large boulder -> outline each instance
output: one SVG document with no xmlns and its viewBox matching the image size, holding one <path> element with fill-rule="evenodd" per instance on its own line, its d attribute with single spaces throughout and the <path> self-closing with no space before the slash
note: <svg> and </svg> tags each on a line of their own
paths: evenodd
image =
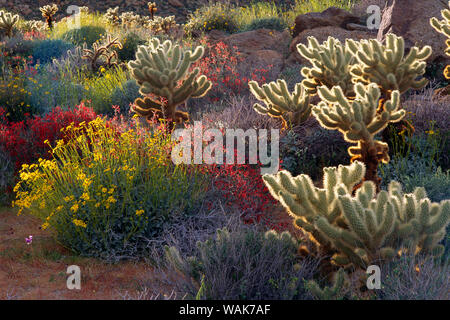
<svg viewBox="0 0 450 320">
<path fill-rule="evenodd" d="M 350 30 L 329 26 L 321 27 L 310 30 L 305 30 L 295 37 L 291 43 L 290 48 L 290 56 L 288 60 L 288 64 L 293 63 L 308 64 L 307 60 L 305 59 L 298 53 L 297 46 L 299 43 L 308 44 L 308 36 L 315 36 L 320 43 L 327 40 L 330 35 L 344 43 L 346 39 L 350 38 L 356 40 L 376 38 L 376 33 L 368 31 Z"/>
<path fill-rule="evenodd" d="M 337 27 L 341 28 L 346 29 L 347 24 L 352 23 L 358 24 L 360 22 L 360 18 L 358 16 L 354 15 L 349 12 L 339 8 L 331 7 L 322 12 L 312 12 L 297 16 L 295 20 L 295 25 L 293 31 L 293 37 L 295 37 L 306 30 L 329 26 Z"/>
<path fill-rule="evenodd" d="M 406 49 L 410 48 L 415 45 L 421 47 L 428 45 L 434 49 L 429 61 L 433 61 L 439 58 L 443 60 L 448 58 L 444 52 L 446 48 L 446 37 L 434 30 L 430 24 L 431 17 L 441 17 L 440 11 L 448 7 L 448 0 L 388 0 L 387 6 L 383 11 L 382 19 L 377 39 L 384 42 L 387 33 L 392 33 L 401 36 L 405 39 Z"/>
</svg>

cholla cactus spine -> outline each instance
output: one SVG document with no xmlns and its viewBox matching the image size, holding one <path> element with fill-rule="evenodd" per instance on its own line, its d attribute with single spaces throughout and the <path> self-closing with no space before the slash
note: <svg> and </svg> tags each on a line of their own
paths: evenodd
<svg viewBox="0 0 450 320">
<path fill-rule="evenodd" d="M 450 56 L 450 9 L 445 9 L 441 11 L 441 12 L 443 19 L 441 21 L 434 17 L 430 20 L 432 27 L 439 32 L 443 34 L 448 38 L 446 41 L 447 47 L 446 51 L 445 51 L 448 56 Z M 445 70 L 444 74 L 447 79 L 450 79 L 450 65 L 448 65 Z M 449 8 L 450 6 L 450 0 L 449 2 Z"/>
<path fill-rule="evenodd" d="M 343 133 L 345 140 L 352 143 L 357 143 L 357 145 L 349 148 L 349 153 L 353 160 L 359 160 L 365 163 L 367 167 L 365 180 L 371 180 L 376 184 L 378 189 L 381 181 L 377 175 L 377 170 L 379 162 L 389 163 L 388 145 L 382 141 L 375 140 L 375 135 L 385 129 L 389 123 L 399 122 L 405 115 L 406 111 L 400 109 L 400 93 L 397 91 L 393 91 L 391 100 L 384 102 L 380 101 L 381 94 L 378 85 L 374 83 L 367 86 L 358 83 L 353 87 L 356 94 L 355 99 L 351 100 L 345 97 L 344 93 L 340 87 L 335 87 L 331 90 L 324 86 L 319 88 L 319 95 L 323 101 L 313 108 L 312 113 L 324 128 L 332 130 L 338 130 Z"/>
<path fill-rule="evenodd" d="M 355 60 L 353 55 L 349 48 L 342 45 L 340 41 L 330 36 L 323 44 L 319 44 L 315 37 L 308 37 L 308 46 L 301 44 L 296 45 L 299 53 L 313 64 L 313 68 L 305 67 L 300 71 L 305 78 L 302 83 L 310 94 L 316 94 L 319 86 L 326 86 L 330 89 L 335 86 L 340 86 L 343 90 L 346 96 L 351 95 L 353 87 L 352 82 L 352 77 L 350 73 L 350 68 Z"/>
<path fill-rule="evenodd" d="M 7 37 L 11 37 L 12 35 L 13 30 L 14 26 L 19 20 L 19 15 L 14 15 L 11 13 L 0 10 L 0 29 L 4 32 Z"/>
<path fill-rule="evenodd" d="M 180 45 L 174 45 L 169 39 L 162 43 L 157 38 L 153 38 L 150 42 L 150 46 L 140 46 L 137 52 L 135 61 L 130 61 L 128 64 L 134 77 L 140 86 L 140 92 L 146 98 L 136 100 L 133 109 L 138 115 L 145 117 L 149 120 L 155 116 L 179 123 L 188 120 L 188 114 L 176 110 L 178 106 L 185 102 L 190 98 L 196 98 L 204 96 L 209 90 L 212 84 L 204 75 L 199 75 L 200 70 L 197 68 L 190 72 L 189 67 L 203 56 L 204 52 L 204 47 L 198 46 L 194 51 L 182 49 Z M 160 99 L 153 99 L 147 95 L 156 95 Z M 169 129 L 173 124 L 169 122 Z"/>
<path fill-rule="evenodd" d="M 277 82 L 272 82 L 261 86 L 255 81 L 250 81 L 248 84 L 251 92 L 260 101 L 264 102 L 265 106 L 258 103 L 254 105 L 254 110 L 261 114 L 276 118 L 282 118 L 284 128 L 286 128 L 290 125 L 298 125 L 306 121 L 309 117 L 311 113 L 311 108 L 309 96 L 305 91 L 304 87 L 300 84 L 296 84 L 293 93 L 289 92 L 286 82 L 283 80 L 277 80 Z"/>
<path fill-rule="evenodd" d="M 405 58 L 405 46 L 404 39 L 393 34 L 386 35 L 386 44 L 384 45 L 376 39 L 364 40 L 357 42 L 351 39 L 346 39 L 346 45 L 354 54 L 358 62 L 350 68 L 354 82 L 360 82 L 364 84 L 376 83 L 380 88 L 384 98 L 390 98 L 390 94 L 396 90 L 402 93 L 406 92 L 409 88 L 419 89 L 424 87 L 429 81 L 424 78 L 417 79 L 425 74 L 426 64 L 425 60 L 429 58 L 432 52 L 431 46 L 426 46 L 421 49 L 415 46 L 411 48 L 407 56 Z"/>
<path fill-rule="evenodd" d="M 53 17 L 59 9 L 57 5 L 55 4 L 51 4 L 53 5 L 46 5 L 42 7 L 39 8 L 41 12 L 43 17 L 45 18 L 47 23 L 48 29 L 53 29 Z"/>
</svg>

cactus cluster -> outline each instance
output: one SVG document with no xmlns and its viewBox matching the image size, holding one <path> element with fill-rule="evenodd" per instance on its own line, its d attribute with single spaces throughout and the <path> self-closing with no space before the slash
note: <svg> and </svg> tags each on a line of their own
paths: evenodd
<svg viewBox="0 0 450 320">
<path fill-rule="evenodd" d="M 168 34 L 171 30 L 177 26 L 176 19 L 175 21 L 175 16 L 172 16 L 164 17 L 157 16 L 152 19 L 147 21 L 146 26 L 153 34 L 157 34 L 161 33 Z"/>
<path fill-rule="evenodd" d="M 308 46 L 300 43 L 297 47 L 298 52 L 309 61 L 314 67 L 302 67 L 301 74 L 306 78 L 301 82 L 310 94 L 316 94 L 318 86 L 325 86 L 331 89 L 333 86 L 340 86 L 346 96 L 351 95 L 353 87 L 352 80 L 352 76 L 350 72 L 350 68 L 353 64 L 355 60 L 354 55 L 347 46 L 342 45 L 340 41 L 330 36 L 323 44 L 319 44 L 315 37 L 308 37 Z"/>
<path fill-rule="evenodd" d="M 286 128 L 290 125 L 299 125 L 308 119 L 311 113 L 311 107 L 308 94 L 306 94 L 304 87 L 300 84 L 296 84 L 293 93 L 289 92 L 286 82 L 280 79 L 274 82 L 260 86 L 256 81 L 250 81 L 249 83 L 250 90 L 257 99 L 264 102 L 265 106 L 258 103 L 254 104 L 254 109 L 261 114 L 276 118 L 281 118 L 283 122 L 283 127 Z"/>
<path fill-rule="evenodd" d="M 53 29 L 53 17 L 59 9 L 57 5 L 55 4 L 51 4 L 53 5 L 46 5 L 42 7 L 39 8 L 42 14 L 42 18 L 43 16 L 46 20 L 47 26 L 49 30 Z"/>
<path fill-rule="evenodd" d="M 346 141 L 358 144 L 347 149 L 353 161 L 359 160 L 365 163 L 367 167 L 365 179 L 375 182 L 378 190 L 381 181 L 377 175 L 377 167 L 380 162 L 389 163 L 388 145 L 381 141 L 376 140 L 375 136 L 387 127 L 388 124 L 398 122 L 405 116 L 406 112 L 400 109 L 400 95 L 399 91 L 392 91 L 391 100 L 386 101 L 380 100 L 380 90 L 377 84 L 373 83 L 366 86 L 359 83 L 354 86 L 354 90 L 356 95 L 354 99 L 350 99 L 346 97 L 343 91 L 339 86 L 329 89 L 325 86 L 319 87 L 319 95 L 322 100 L 317 106 L 314 106 L 312 112 L 321 125 L 326 129 L 335 130 L 342 132 Z"/>
<path fill-rule="evenodd" d="M 439 243 L 445 235 L 445 228 L 450 222 L 450 199 L 437 203 L 431 203 L 423 188 L 417 188 L 412 194 L 404 194 L 399 183 L 394 181 L 390 183 L 388 190 L 377 194 L 375 184 L 370 181 L 363 182 L 360 188 L 353 194 L 354 187 L 361 182 L 365 174 L 365 167 L 363 163 L 356 161 L 349 166 L 344 166 L 324 168 L 323 188 L 315 187 L 309 175 L 300 175 L 294 178 L 288 171 L 282 171 L 275 175 L 265 175 L 263 178 L 271 193 L 287 210 L 289 214 L 295 218 L 295 225 L 310 234 L 312 240 L 329 253 L 334 253 L 332 260 L 336 265 L 352 265 L 363 268 L 378 261 L 391 259 L 398 255 L 402 250 L 414 253 L 421 251 L 429 252 L 436 256 L 442 255 L 444 248 Z"/>
<path fill-rule="evenodd" d="M 92 49 L 88 49 L 85 47 L 83 47 L 83 53 L 82 58 L 88 60 L 90 63 L 92 70 L 95 71 L 99 68 L 99 60 L 102 59 L 107 67 L 110 67 L 117 64 L 118 58 L 117 50 L 116 52 L 115 48 L 122 49 L 122 45 L 118 39 L 119 38 L 114 38 L 110 35 L 108 35 L 104 44 L 100 45 L 97 42 L 93 44 Z"/>
<path fill-rule="evenodd" d="M 104 21 L 114 26 L 118 27 L 120 24 L 119 7 L 117 6 L 114 8 L 108 8 L 106 12 L 103 16 Z"/>
<path fill-rule="evenodd" d="M 449 57 L 450 55 L 450 9 L 443 9 L 441 12 L 443 19 L 441 21 L 436 18 L 433 17 L 431 20 L 431 24 L 435 30 L 445 35 L 448 39 L 446 40 L 447 48 L 445 52 Z M 450 79 L 450 65 L 448 65 L 445 70 L 444 74 L 447 79 Z M 449 8 L 450 8 L 450 0 L 449 2 Z"/>
<path fill-rule="evenodd" d="M 174 44 L 169 40 L 162 43 L 156 38 L 152 38 L 149 46 L 140 46 L 136 54 L 136 61 L 129 61 L 129 66 L 133 75 L 140 87 L 140 93 L 146 97 L 136 99 L 133 109 L 139 116 L 145 117 L 149 120 L 156 116 L 156 118 L 163 118 L 178 123 L 189 120 L 188 114 L 177 110 L 178 106 L 184 103 L 190 98 L 197 98 L 205 95 L 211 87 L 211 82 L 203 75 L 199 76 L 200 70 L 196 68 L 190 72 L 190 66 L 201 58 L 204 53 L 204 47 L 198 46 L 194 51 L 183 49 L 178 44 Z M 169 122 L 169 127 L 172 127 L 172 122 Z"/>
<path fill-rule="evenodd" d="M 12 35 L 15 24 L 17 23 L 19 19 L 19 18 L 18 14 L 14 15 L 11 13 L 0 10 L 0 28 L 7 37 L 11 37 Z"/>
<path fill-rule="evenodd" d="M 384 45 L 375 39 L 365 40 L 358 42 L 351 39 L 346 39 L 347 46 L 353 53 L 357 59 L 358 63 L 350 67 L 354 82 L 360 82 L 364 84 L 376 83 L 380 87 L 384 98 L 389 98 L 391 93 L 396 90 L 402 93 L 406 92 L 409 88 L 418 89 L 423 88 L 429 81 L 424 78 L 417 79 L 425 74 L 426 68 L 426 64 L 425 60 L 430 57 L 432 50 L 430 46 L 426 46 L 421 49 L 415 46 L 411 48 L 407 56 L 405 56 L 405 44 L 403 38 L 392 34 L 388 34 Z"/>
<path fill-rule="evenodd" d="M 338 272 L 336 272 L 333 276 L 332 286 L 321 288 L 315 280 L 311 280 L 307 281 L 305 287 L 313 297 L 319 300 L 342 300 L 346 293 L 346 289 L 348 282 L 347 276 L 343 268 L 340 268 Z"/>
</svg>

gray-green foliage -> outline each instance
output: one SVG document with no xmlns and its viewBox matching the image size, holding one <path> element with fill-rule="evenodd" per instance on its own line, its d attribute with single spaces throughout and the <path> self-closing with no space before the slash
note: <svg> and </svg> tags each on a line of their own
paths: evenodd
<svg viewBox="0 0 450 320">
<path fill-rule="evenodd" d="M 393 180 L 389 185 L 388 190 L 376 194 L 375 184 L 370 181 L 364 181 L 354 195 L 352 190 L 360 183 L 365 174 L 365 167 L 363 163 L 356 161 L 349 166 L 324 168 L 323 188 L 315 187 L 310 177 L 304 174 L 294 177 L 287 171 L 282 171 L 275 175 L 264 175 L 263 178 L 272 195 L 283 205 L 294 219 L 297 226 L 311 235 L 313 240 L 318 242 L 323 249 L 330 253 L 335 253 L 332 259 L 338 265 L 352 264 L 364 268 L 379 260 L 387 260 L 395 257 L 401 248 L 406 247 L 413 251 L 426 251 L 438 256 L 443 253 L 443 246 L 438 244 L 445 235 L 445 229 L 450 221 L 450 199 L 434 204 L 427 198 L 426 191 L 422 188 L 415 189 L 413 193 L 404 194 L 401 185 Z"/>
<path fill-rule="evenodd" d="M 287 26 L 286 22 L 282 19 L 278 17 L 270 17 L 268 18 L 258 18 L 253 20 L 247 25 L 243 27 L 242 31 L 250 31 L 260 29 L 268 29 L 280 31 L 286 30 Z"/>
<path fill-rule="evenodd" d="M 169 39 L 162 43 L 158 38 L 152 38 L 149 46 L 140 46 L 136 55 L 136 60 L 128 62 L 132 75 L 140 86 L 140 93 L 145 96 L 144 99 L 137 99 L 133 110 L 139 115 L 149 119 L 155 116 L 159 118 L 170 119 L 175 122 L 180 123 L 189 119 L 189 115 L 183 112 L 177 111 L 177 107 L 185 102 L 190 98 L 198 98 L 204 96 L 210 89 L 212 84 L 205 75 L 200 75 L 200 69 L 196 68 L 191 71 L 189 70 L 190 66 L 201 58 L 204 53 L 204 47 L 198 46 L 194 51 L 183 49 L 179 44 L 174 44 Z M 148 95 L 154 95 L 158 98 L 152 98 Z"/>
<path fill-rule="evenodd" d="M 127 81 L 113 91 L 111 95 L 111 101 L 112 105 L 115 105 L 119 106 L 122 114 L 127 114 L 130 109 L 130 103 L 133 103 L 135 99 L 136 99 L 140 96 L 139 91 L 139 87 L 134 79 L 132 79 Z"/>
<path fill-rule="evenodd" d="M 298 244 L 290 234 L 286 232 L 279 234 L 274 231 L 263 233 L 253 229 L 229 232 L 225 229 L 218 229 L 216 239 L 197 243 L 196 255 L 186 258 L 182 257 L 175 247 L 166 247 L 166 258 L 170 266 L 185 275 L 191 281 L 185 285 L 184 291 L 192 298 L 205 299 L 249 299 L 291 299 L 304 296 L 303 279 L 311 279 L 318 263 L 310 261 L 299 261 L 297 256 Z"/>
<path fill-rule="evenodd" d="M 343 268 L 339 269 L 333 276 L 333 281 L 331 286 L 326 286 L 322 289 L 320 286 L 315 280 L 310 280 L 306 282 L 306 287 L 309 292 L 315 299 L 320 300 L 342 300 L 346 294 L 348 281 L 346 278 L 346 274 Z"/>
<path fill-rule="evenodd" d="M 0 205 L 5 204 L 9 197 L 7 193 L 7 188 L 13 185 L 14 171 L 14 166 L 11 160 L 6 152 L 0 146 Z"/>
</svg>

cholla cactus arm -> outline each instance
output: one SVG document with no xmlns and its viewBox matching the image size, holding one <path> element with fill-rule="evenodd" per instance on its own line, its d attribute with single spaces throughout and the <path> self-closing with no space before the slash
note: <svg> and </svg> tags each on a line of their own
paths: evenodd
<svg viewBox="0 0 450 320">
<path fill-rule="evenodd" d="M 282 119 L 285 129 L 289 124 L 294 125 L 299 125 L 308 119 L 311 113 L 311 108 L 309 96 L 305 91 L 304 87 L 300 84 L 296 84 L 294 91 L 292 94 L 288 91 L 287 85 L 285 81 L 280 79 L 274 82 L 260 86 L 256 81 L 250 81 L 248 84 L 253 95 L 260 101 L 264 102 L 265 107 L 258 103 L 254 104 L 254 108 L 258 113 L 269 116 Z"/>
<path fill-rule="evenodd" d="M 346 292 L 346 288 L 348 281 L 347 281 L 345 272 L 342 267 L 339 271 L 334 274 L 332 286 L 321 289 L 318 283 L 314 280 L 310 280 L 306 282 L 306 288 L 316 299 L 321 300 L 341 300 L 345 296 Z"/>
<path fill-rule="evenodd" d="M 14 15 L 11 13 L 0 10 L 0 29 L 4 32 L 7 37 L 11 37 L 13 32 L 14 26 L 19 20 L 19 15 Z"/>
<path fill-rule="evenodd" d="M 346 46 L 351 50 L 359 62 L 353 65 L 350 71 L 353 76 L 355 82 L 359 82 L 365 84 L 376 83 L 380 88 L 385 98 L 389 98 L 393 91 L 406 92 L 409 88 L 419 89 L 425 86 L 428 82 L 426 78 L 417 79 L 425 74 L 426 64 L 425 60 L 431 55 L 432 51 L 431 46 L 426 46 L 421 49 L 415 46 L 411 48 L 409 53 L 405 58 L 404 53 L 405 46 L 404 39 L 393 34 L 388 34 L 386 38 L 386 44 L 384 45 L 376 39 L 364 40 L 357 42 L 351 39 L 346 39 Z"/>
<path fill-rule="evenodd" d="M 57 5 L 55 4 L 51 4 L 53 5 L 46 5 L 42 7 L 39 8 L 42 14 L 42 18 L 43 17 L 46 19 L 47 25 L 50 30 L 53 28 L 53 17 L 59 9 Z"/>
<path fill-rule="evenodd" d="M 155 14 L 157 11 L 157 6 L 155 2 L 148 2 L 148 4 L 147 4 L 151 17 L 152 21 L 154 18 Z"/>
<path fill-rule="evenodd" d="M 155 115 L 155 110 L 162 114 L 166 120 L 169 119 L 176 122 L 186 120 L 186 114 L 176 110 L 177 106 L 185 102 L 190 98 L 196 98 L 204 96 L 209 90 L 212 84 L 204 75 L 199 75 L 199 69 L 197 68 L 190 72 L 189 67 L 203 56 L 205 50 L 200 46 L 193 51 L 189 50 L 184 50 L 178 45 L 174 45 L 169 39 L 162 44 L 157 38 L 153 38 L 150 42 L 150 46 L 140 46 L 137 52 L 135 61 L 130 61 L 129 64 L 132 74 L 140 86 L 140 93 L 145 96 L 154 95 L 164 99 L 155 100 L 147 96 L 145 100 L 140 99 L 138 105 L 133 108 L 137 114 L 148 118 L 149 114 Z"/>
<path fill-rule="evenodd" d="M 366 86 L 359 83 L 355 85 L 356 98 L 352 100 L 345 97 L 344 93 L 340 87 L 334 87 L 331 90 L 324 86 L 319 88 L 319 95 L 323 101 L 313 108 L 312 113 L 323 127 L 332 130 L 338 130 L 342 132 L 346 141 L 358 144 L 348 149 L 352 161 L 359 160 L 364 162 L 367 168 L 365 180 L 371 180 L 377 185 L 377 189 L 379 189 L 380 180 L 377 176 L 377 168 L 379 162 L 389 162 L 388 148 L 387 144 L 380 141 L 375 140 L 375 135 L 383 130 L 391 122 L 399 122 L 405 115 L 405 111 L 399 109 L 400 95 L 398 91 L 393 91 L 391 100 L 384 102 L 379 107 L 380 91 L 377 84 L 373 83 Z"/>
<path fill-rule="evenodd" d="M 450 9 L 445 9 L 441 11 L 441 12 L 443 19 L 441 21 L 434 17 L 431 20 L 431 24 L 435 30 L 436 29 L 439 32 L 443 34 L 448 38 L 446 42 L 447 46 L 446 53 L 449 57 L 450 55 Z M 444 74 L 447 79 L 450 79 L 450 65 L 448 65 L 445 70 Z M 449 3 L 449 8 L 450 6 L 450 1 Z"/>
<path fill-rule="evenodd" d="M 111 35 L 108 35 L 104 44 L 101 45 L 97 43 L 93 43 L 92 49 L 87 49 L 84 43 L 83 48 L 83 53 L 82 58 L 88 60 L 89 60 L 92 70 L 96 71 L 98 67 L 98 62 L 100 58 L 104 58 L 105 61 L 108 67 L 109 67 L 116 63 L 112 62 L 114 58 L 117 60 L 117 53 L 114 48 L 122 49 L 122 45 L 118 38 L 113 39 Z"/>
<path fill-rule="evenodd" d="M 352 82 L 352 76 L 349 69 L 355 60 L 352 52 L 347 47 L 342 45 L 338 39 L 330 37 L 323 44 L 319 44 L 315 37 L 308 37 L 308 46 L 301 44 L 296 45 L 298 52 L 314 66 L 310 68 L 306 67 L 300 71 L 305 78 L 302 83 L 310 94 L 316 94 L 318 86 L 326 86 L 330 89 L 335 86 L 340 86 L 343 90 L 346 96 L 351 96 L 353 87 Z"/>
</svg>

